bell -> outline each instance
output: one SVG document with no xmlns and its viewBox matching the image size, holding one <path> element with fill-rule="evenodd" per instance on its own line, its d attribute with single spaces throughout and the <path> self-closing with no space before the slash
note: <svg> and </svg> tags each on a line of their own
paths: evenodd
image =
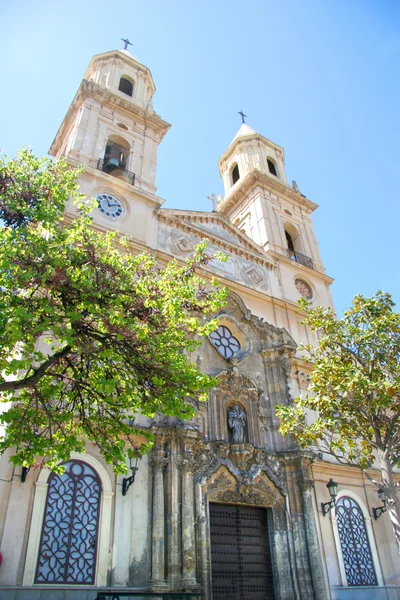
<svg viewBox="0 0 400 600">
<path fill-rule="evenodd" d="M 118 168 L 119 168 L 119 160 L 116 158 L 109 158 L 104 166 L 104 171 L 109 172 L 109 173 Z"/>
</svg>

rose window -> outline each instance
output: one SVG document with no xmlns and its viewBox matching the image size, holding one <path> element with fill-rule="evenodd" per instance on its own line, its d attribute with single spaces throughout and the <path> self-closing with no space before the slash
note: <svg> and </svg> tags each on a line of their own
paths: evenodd
<svg viewBox="0 0 400 600">
<path fill-rule="evenodd" d="M 210 334 L 209 337 L 211 343 L 216 349 L 225 359 L 229 359 L 233 357 L 240 349 L 240 343 L 237 338 L 234 337 L 231 332 L 226 326 L 220 325 L 217 330 Z"/>
<path fill-rule="evenodd" d="M 311 299 L 313 295 L 311 287 L 305 282 L 304 281 L 300 279 L 296 279 L 295 281 L 295 285 L 297 289 L 301 296 L 309 300 Z"/>
</svg>

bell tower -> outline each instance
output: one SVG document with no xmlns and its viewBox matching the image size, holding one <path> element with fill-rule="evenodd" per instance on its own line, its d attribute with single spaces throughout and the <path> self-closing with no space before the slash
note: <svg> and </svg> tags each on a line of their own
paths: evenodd
<svg viewBox="0 0 400 600">
<path fill-rule="evenodd" d="M 225 194 L 216 209 L 269 254 L 279 266 L 279 275 L 282 298 L 296 302 L 299 294 L 311 299 L 318 300 L 321 304 L 332 305 L 329 287 L 333 280 L 325 274 L 312 222 L 311 215 L 318 206 L 301 193 L 295 181 L 290 185 L 286 178 L 284 149 L 258 133 L 244 122 L 219 162 L 219 169 L 223 181 Z"/>
<path fill-rule="evenodd" d="M 64 156 L 74 164 L 84 164 L 89 168 L 126 182 L 130 185 L 152 194 L 156 193 L 156 171 L 158 146 L 170 126 L 155 113 L 152 102 L 155 86 L 150 70 L 135 59 L 127 49 L 102 53 L 93 57 L 71 105 L 52 144 L 49 153 L 56 158 Z"/>
</svg>

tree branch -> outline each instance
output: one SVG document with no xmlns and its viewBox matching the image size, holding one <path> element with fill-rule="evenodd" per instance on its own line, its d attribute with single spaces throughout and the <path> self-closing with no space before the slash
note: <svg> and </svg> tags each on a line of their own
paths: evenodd
<svg viewBox="0 0 400 600">
<path fill-rule="evenodd" d="M 3 381 L 0 385 L 0 392 L 11 391 L 16 391 L 22 389 L 33 387 L 45 374 L 48 369 L 71 352 L 71 347 L 67 345 L 62 349 L 54 354 L 45 361 L 36 369 L 30 369 L 23 379 L 8 381 Z M 33 370 L 33 374 L 28 376 L 28 373 Z"/>
</svg>

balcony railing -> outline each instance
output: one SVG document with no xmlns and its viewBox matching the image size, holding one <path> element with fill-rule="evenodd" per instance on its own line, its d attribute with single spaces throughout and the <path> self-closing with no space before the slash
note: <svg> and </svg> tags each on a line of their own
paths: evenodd
<svg viewBox="0 0 400 600">
<path fill-rule="evenodd" d="M 122 592 L 117 590 L 115 591 L 100 591 L 98 592 L 95 600 L 120 600 L 120 598 L 137 598 L 144 599 L 150 597 L 165 600 L 197 600 L 201 598 L 202 594 L 199 592 L 154 592 L 132 591 L 126 591 Z"/>
<path fill-rule="evenodd" d="M 106 160 L 102 159 L 98 159 L 97 165 L 97 169 L 101 171 L 109 174 L 113 174 L 114 176 L 118 176 L 126 181 L 132 185 L 135 185 L 135 174 L 127 170 L 122 162 L 114 158 Z"/>
<path fill-rule="evenodd" d="M 297 251 L 289 249 L 287 249 L 287 253 L 289 257 L 290 258 L 294 261 L 295 261 L 302 265 L 315 270 L 314 264 L 312 259 L 311 258 L 304 255 Z"/>
</svg>

